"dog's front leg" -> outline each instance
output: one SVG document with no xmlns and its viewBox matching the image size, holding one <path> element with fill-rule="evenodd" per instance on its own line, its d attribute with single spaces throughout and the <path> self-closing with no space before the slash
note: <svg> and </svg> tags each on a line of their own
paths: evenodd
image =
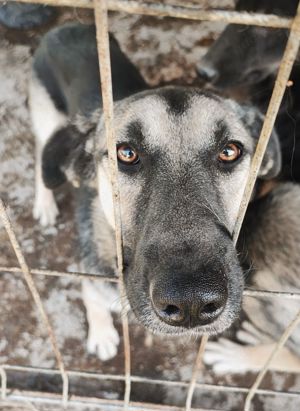
<svg viewBox="0 0 300 411">
<path fill-rule="evenodd" d="M 118 301 L 119 299 L 117 290 L 108 284 L 98 282 L 89 280 L 84 280 L 82 284 L 83 295 L 83 299 L 87 312 L 87 316 L 89 327 L 88 334 L 87 349 L 89 353 L 98 355 L 99 358 L 104 361 L 111 359 L 116 355 L 120 339 L 117 331 L 114 326 L 111 311 L 118 311 L 119 305 Z"/>
<path fill-rule="evenodd" d="M 55 201 L 53 192 L 45 186 L 42 176 L 42 155 L 43 149 L 49 139 L 54 132 L 65 124 L 67 120 L 65 115 L 56 109 L 54 103 L 45 88 L 34 75 L 30 83 L 29 95 L 30 115 L 31 113 L 32 128 L 35 135 L 36 154 L 35 163 L 35 171 L 36 175 L 35 188 L 35 196 L 33 214 L 34 218 L 40 221 L 41 226 L 54 225 L 58 213 L 58 209 Z"/>
<path fill-rule="evenodd" d="M 224 338 L 220 338 L 217 342 L 208 342 L 206 350 L 204 354 L 204 362 L 212 367 L 216 374 L 233 373 L 244 373 L 249 371 L 257 372 L 262 368 L 274 349 L 276 344 L 271 338 L 257 329 L 251 323 L 243 322 L 241 329 L 237 332 L 237 337 L 240 342 L 248 345 L 242 345 Z M 300 373 L 300 358 L 290 351 L 287 347 L 283 347 L 277 354 L 271 363 L 269 368 L 270 370 L 287 372 L 292 373 Z"/>
<path fill-rule="evenodd" d="M 204 357 L 204 361 L 206 364 L 211 366 L 216 374 L 233 373 L 244 373 L 249 371 L 256 372 L 260 371 L 271 354 L 275 347 L 275 343 L 255 346 L 244 346 L 234 342 L 225 339 L 221 339 L 217 342 L 209 342 Z M 285 347 L 280 350 L 271 363 L 269 370 L 278 371 L 293 373 L 300 373 L 300 359 L 287 348 Z"/>
<path fill-rule="evenodd" d="M 42 176 L 42 166 L 41 161 L 43 148 L 43 144 L 36 138 L 35 179 L 35 198 L 34 202 L 33 215 L 36 220 L 39 220 L 42 226 L 51 226 L 55 224 L 56 218 L 59 212 L 56 204 L 54 196 L 53 191 L 45 187 Z"/>
</svg>

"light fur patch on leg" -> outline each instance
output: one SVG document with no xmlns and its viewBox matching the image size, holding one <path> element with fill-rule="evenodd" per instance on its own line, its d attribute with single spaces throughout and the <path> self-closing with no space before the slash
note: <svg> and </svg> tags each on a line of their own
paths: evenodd
<svg viewBox="0 0 300 411">
<path fill-rule="evenodd" d="M 217 374 L 234 373 L 245 373 L 249 371 L 257 372 L 261 370 L 267 360 L 275 347 L 275 343 L 252 346 L 248 345 L 244 346 L 226 339 L 222 338 L 217 342 L 208 342 L 203 359 L 206 364 L 212 367 L 213 371 Z M 294 373 L 300 373 L 300 359 L 285 347 L 277 354 L 270 366 L 270 370 Z"/>
<path fill-rule="evenodd" d="M 109 288 L 104 284 L 97 284 L 96 288 L 94 282 L 85 279 L 82 284 L 83 299 L 87 312 L 87 317 L 89 325 L 87 347 L 88 353 L 95 354 L 103 361 L 109 360 L 117 354 L 118 347 L 120 340 L 118 333 L 113 324 L 113 319 L 111 314 L 110 305 L 111 302 L 109 296 Z"/>
<path fill-rule="evenodd" d="M 41 163 L 43 148 L 53 133 L 67 122 L 67 117 L 56 109 L 48 93 L 39 80 L 33 77 L 30 84 L 29 95 L 29 102 L 32 126 L 36 142 L 36 172 L 35 195 L 33 214 L 34 218 L 39 220 L 42 226 L 53 225 L 58 214 L 58 211 L 52 190 L 47 189 L 45 186 L 42 178 Z"/>
<path fill-rule="evenodd" d="M 52 190 L 45 187 L 42 177 L 41 168 L 41 163 L 42 149 L 37 144 L 36 151 L 35 178 L 35 197 L 33 211 L 33 215 L 35 219 L 39 221 L 42 226 L 49 226 L 54 225 L 58 214 L 59 214 L 58 210 Z"/>
</svg>

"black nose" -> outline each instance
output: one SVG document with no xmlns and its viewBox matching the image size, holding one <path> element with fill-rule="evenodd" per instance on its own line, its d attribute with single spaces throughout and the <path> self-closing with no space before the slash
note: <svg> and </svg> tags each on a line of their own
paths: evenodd
<svg viewBox="0 0 300 411">
<path fill-rule="evenodd" d="M 216 320 L 223 310 L 226 304 L 227 298 L 227 288 L 221 282 L 214 284 L 190 284 L 164 284 L 161 280 L 153 286 L 151 296 L 154 309 L 159 318 L 164 322 L 173 326 L 179 326 L 187 328 L 192 328 L 198 326 L 210 324 Z"/>
<path fill-rule="evenodd" d="M 197 66 L 197 70 L 199 77 L 206 81 L 207 82 L 213 82 L 218 77 L 218 73 L 217 70 L 211 67 L 200 64 L 201 65 Z"/>
</svg>

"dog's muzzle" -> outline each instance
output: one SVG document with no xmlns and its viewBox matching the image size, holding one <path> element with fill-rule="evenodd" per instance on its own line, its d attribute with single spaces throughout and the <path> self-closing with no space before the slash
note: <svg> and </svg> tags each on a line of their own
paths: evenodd
<svg viewBox="0 0 300 411">
<path fill-rule="evenodd" d="M 170 274 L 166 276 L 164 280 L 154 280 L 150 285 L 150 296 L 152 305 L 155 312 L 161 321 L 175 327 L 182 327 L 188 329 L 213 323 L 221 314 L 227 303 L 228 293 L 225 279 L 213 274 L 206 276 L 204 281 L 200 273 L 194 274 Z"/>
</svg>

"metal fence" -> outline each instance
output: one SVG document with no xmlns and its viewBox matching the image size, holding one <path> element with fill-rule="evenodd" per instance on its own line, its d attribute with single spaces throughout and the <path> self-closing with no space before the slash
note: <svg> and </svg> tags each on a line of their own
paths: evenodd
<svg viewBox="0 0 300 411">
<path fill-rule="evenodd" d="M 122 294 L 124 294 L 120 205 L 120 199 L 117 181 L 117 166 L 113 120 L 113 103 L 108 31 L 108 10 L 112 10 L 144 15 L 161 16 L 195 20 L 217 21 L 230 23 L 289 29 L 289 36 L 255 153 L 234 230 L 234 239 L 236 243 L 264 153 L 269 140 L 293 64 L 296 58 L 300 43 L 300 3 L 295 17 L 291 19 L 274 15 L 218 10 L 203 10 L 194 5 L 177 6 L 154 3 L 144 3 L 132 0 L 19 0 L 26 3 L 43 3 L 55 6 L 94 8 L 95 21 L 97 30 L 97 41 L 99 58 L 102 62 L 100 71 L 104 114 L 114 201 L 116 228 L 116 242 L 118 269 L 118 278 L 105 277 L 94 274 L 62 272 L 38 269 L 30 269 L 18 242 L 4 202 L 0 198 L 0 214 L 20 267 L 0 267 L 0 271 L 15 273 L 22 272 L 48 333 L 57 362 L 57 369 L 52 369 L 5 365 L 0 365 L 2 404 L 12 404 L 18 402 L 31 405 L 31 409 L 36 409 L 33 403 L 69 406 L 90 406 L 101 409 L 150 410 L 196 410 L 192 405 L 193 396 L 196 388 L 212 391 L 247 394 L 243 410 L 249 411 L 253 397 L 257 394 L 264 395 L 277 395 L 283 397 L 300 398 L 300 393 L 274 391 L 259 388 L 273 358 L 283 346 L 295 328 L 300 322 L 300 310 L 278 341 L 272 353 L 267 360 L 250 388 L 225 386 L 197 383 L 197 377 L 202 361 L 202 357 L 208 337 L 203 335 L 190 382 L 160 380 L 131 375 L 129 328 L 127 316 L 122 315 L 123 334 L 125 358 L 125 375 L 112 375 L 66 370 L 57 341 L 34 280 L 36 275 L 69 277 L 79 279 L 88 278 L 98 281 L 118 282 Z M 184 408 L 133 402 L 130 398 L 131 384 L 133 382 L 187 388 L 186 404 Z M 100 380 L 125 381 L 124 401 L 95 399 L 69 395 L 69 381 L 70 377 L 91 378 Z M 7 386 L 7 373 L 10 369 L 27 374 L 35 372 L 51 376 L 60 375 L 62 379 L 62 391 L 60 395 L 24 391 L 20 392 L 10 391 Z M 260 298 L 264 297 L 294 299 L 300 300 L 300 293 L 246 290 L 244 295 Z"/>
</svg>

